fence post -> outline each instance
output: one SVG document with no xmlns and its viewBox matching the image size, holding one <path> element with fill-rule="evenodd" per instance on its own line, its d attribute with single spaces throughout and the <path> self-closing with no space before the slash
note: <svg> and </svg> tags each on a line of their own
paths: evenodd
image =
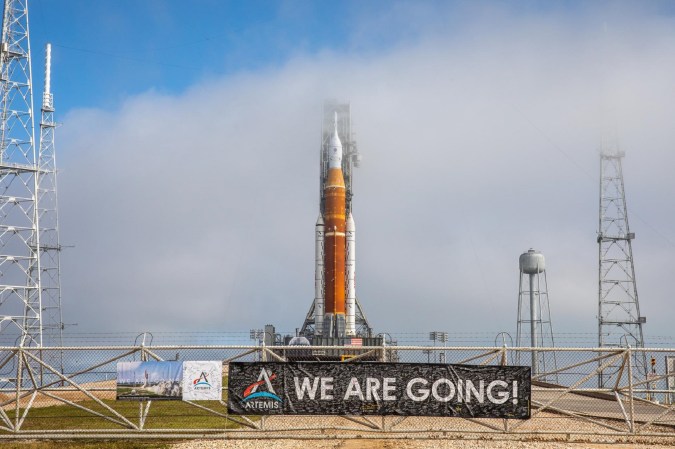
<svg viewBox="0 0 675 449">
<path fill-rule="evenodd" d="M 17 365 L 16 388 L 16 397 L 15 420 L 15 431 L 19 431 L 20 413 L 20 402 L 22 382 L 23 360 L 24 358 L 23 353 L 24 349 L 22 345 L 17 352 L 17 358 L 18 356 Z"/>
<path fill-rule="evenodd" d="M 627 354 L 628 371 L 629 393 L 630 423 L 629 421 L 630 432 L 634 434 L 634 400 L 633 381 L 633 377 L 632 350 L 630 345 L 628 345 L 626 350 Z"/>
<path fill-rule="evenodd" d="M 501 358 L 500 365 L 502 366 L 506 366 L 508 365 L 507 352 L 507 346 L 504 341 L 501 351 Z M 509 428 L 508 423 L 508 419 L 503 419 L 504 432 L 508 434 Z"/>
<path fill-rule="evenodd" d="M 147 332 L 143 332 L 142 336 L 141 347 L 141 361 L 147 361 L 147 354 L 145 350 L 145 344 Z"/>
<path fill-rule="evenodd" d="M 382 344 L 382 355 L 381 359 L 383 362 L 387 362 L 386 343 L 386 337 L 387 336 L 383 335 Z"/>
</svg>

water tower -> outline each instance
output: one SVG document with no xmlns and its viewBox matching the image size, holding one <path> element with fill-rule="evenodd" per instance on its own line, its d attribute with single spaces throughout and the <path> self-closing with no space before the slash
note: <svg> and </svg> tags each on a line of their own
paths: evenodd
<svg viewBox="0 0 675 449">
<path fill-rule="evenodd" d="M 518 311 L 516 346 L 520 347 L 527 346 L 534 348 L 542 347 L 553 347 L 554 345 L 550 314 L 545 264 L 545 257 L 539 252 L 531 249 L 520 255 L 519 262 L 520 279 L 519 284 Z M 539 351 L 533 349 L 531 353 L 531 360 L 532 374 L 534 375 L 555 369 L 555 353 L 548 351 Z M 520 358 L 527 356 L 518 352 L 518 360 L 520 364 Z"/>
</svg>

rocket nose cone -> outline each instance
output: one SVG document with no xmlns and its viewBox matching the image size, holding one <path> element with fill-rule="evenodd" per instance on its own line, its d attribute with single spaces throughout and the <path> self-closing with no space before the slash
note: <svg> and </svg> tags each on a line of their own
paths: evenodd
<svg viewBox="0 0 675 449">
<path fill-rule="evenodd" d="M 355 229 L 355 222 L 351 213 L 352 212 L 350 212 L 347 218 L 346 223 L 346 230 L 349 231 L 354 231 Z"/>
<path fill-rule="evenodd" d="M 317 218 L 316 224 L 317 226 L 324 225 L 324 221 L 322 215 L 319 215 L 318 220 Z"/>
<path fill-rule="evenodd" d="M 332 146 L 336 146 L 340 148 L 342 148 L 341 141 L 339 137 L 338 130 L 338 120 L 337 111 L 335 111 L 334 114 L 334 130 L 333 134 L 331 138 L 331 144 Z"/>
</svg>

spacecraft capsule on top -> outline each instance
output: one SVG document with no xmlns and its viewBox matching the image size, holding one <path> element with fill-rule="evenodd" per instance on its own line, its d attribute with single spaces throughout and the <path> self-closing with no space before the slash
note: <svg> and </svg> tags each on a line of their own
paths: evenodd
<svg viewBox="0 0 675 449">
<path fill-rule="evenodd" d="M 337 116 L 337 112 L 335 112 L 334 119 L 334 131 L 331 137 L 328 150 L 329 164 L 329 170 L 334 168 L 340 170 L 340 174 L 342 177 L 342 158 L 343 148 L 338 133 L 337 124 L 338 126 Z"/>
</svg>

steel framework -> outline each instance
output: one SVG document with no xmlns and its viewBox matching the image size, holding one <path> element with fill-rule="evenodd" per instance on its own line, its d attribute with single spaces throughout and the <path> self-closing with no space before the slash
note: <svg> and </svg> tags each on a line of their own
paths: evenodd
<svg viewBox="0 0 675 449">
<path fill-rule="evenodd" d="M 0 48 L 0 272 L 0 336 L 15 339 L 22 346 L 42 347 L 42 293 L 40 287 L 40 244 L 39 217 L 37 205 L 38 175 L 34 142 L 33 103 L 27 0 L 5 0 Z"/>
<path fill-rule="evenodd" d="M 56 125 L 54 121 L 54 102 L 51 90 L 51 45 L 47 44 L 45 50 L 45 78 L 43 98 L 41 110 L 40 133 L 38 160 L 37 208 L 38 208 L 40 248 L 40 281 L 42 296 L 42 322 L 43 344 L 47 346 L 63 346 L 63 324 L 61 302 L 60 259 L 61 246 L 59 236 L 56 158 L 54 136 Z M 62 360 L 54 359 L 48 361 L 55 366 L 62 366 Z M 58 353 L 52 353 L 53 357 L 58 357 Z"/>
<path fill-rule="evenodd" d="M 644 347 L 643 325 L 646 321 L 640 313 L 632 249 L 632 240 L 636 237 L 629 227 L 621 159 L 626 155 L 616 144 L 604 144 L 600 153 L 600 186 L 599 221 L 597 239 L 599 251 L 598 322 L 598 347 Z M 601 388 L 612 382 L 618 371 L 618 366 L 610 366 L 599 374 L 598 381 Z M 645 379 L 647 372 L 646 356 L 642 352 L 640 360 L 636 360 L 634 374 L 636 378 Z"/>
</svg>

